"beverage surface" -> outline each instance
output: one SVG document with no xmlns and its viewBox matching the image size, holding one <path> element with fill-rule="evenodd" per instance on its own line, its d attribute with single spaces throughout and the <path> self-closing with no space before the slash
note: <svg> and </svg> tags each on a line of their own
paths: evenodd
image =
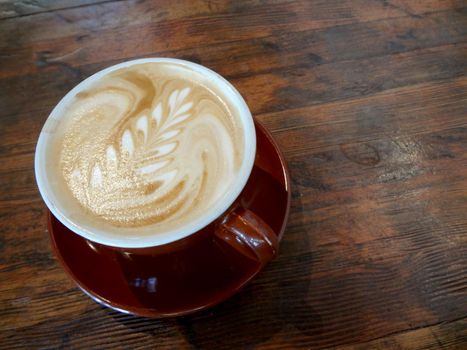
<svg viewBox="0 0 467 350">
<path fill-rule="evenodd" d="M 234 108 L 223 99 L 213 84 L 209 84 L 191 72 L 167 63 L 145 63 L 113 71 L 77 94 L 60 119 L 55 149 L 59 185 L 78 202 L 88 218 L 99 222 L 103 221 L 117 227 L 134 227 L 153 226 L 158 231 L 164 231 L 190 222 L 201 216 L 219 200 L 233 182 L 242 162 L 244 149 L 243 128 Z"/>
</svg>

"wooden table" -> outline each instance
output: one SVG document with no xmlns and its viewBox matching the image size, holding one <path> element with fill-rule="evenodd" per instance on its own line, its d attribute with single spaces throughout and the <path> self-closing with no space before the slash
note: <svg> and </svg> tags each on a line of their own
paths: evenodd
<svg viewBox="0 0 467 350">
<path fill-rule="evenodd" d="M 421 0 L 209 1 L 25 0 L 0 4 L 0 348 L 57 348 L 290 349 L 296 348 L 375 349 L 467 349 L 467 9 L 464 0 Z M 221 73 L 241 91 L 255 116 L 269 128 L 286 155 L 293 181 L 292 211 L 279 256 L 247 287 L 227 302 L 189 317 L 155 320 L 137 318 L 100 307 L 78 290 L 52 255 L 46 229 L 45 206 L 38 193 L 33 173 L 33 155 L 38 133 L 55 103 L 80 80 L 105 67 L 134 57 L 169 56 L 198 62 Z"/>
</svg>

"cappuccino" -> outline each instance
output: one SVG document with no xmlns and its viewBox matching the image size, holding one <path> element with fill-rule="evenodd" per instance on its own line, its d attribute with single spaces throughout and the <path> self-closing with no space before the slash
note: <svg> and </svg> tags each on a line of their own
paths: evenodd
<svg viewBox="0 0 467 350">
<path fill-rule="evenodd" d="M 238 111 L 211 80 L 185 66 L 166 62 L 147 62 L 113 70 L 74 94 L 53 124 L 53 137 L 49 148 L 48 165 L 49 180 L 53 185 L 72 216 L 87 227 L 95 227 L 128 234 L 133 227 L 139 233 L 144 232 L 152 234 L 169 231 L 191 223 L 211 209 L 223 196 L 233 184 L 243 163 L 245 148 L 244 130 Z"/>
</svg>

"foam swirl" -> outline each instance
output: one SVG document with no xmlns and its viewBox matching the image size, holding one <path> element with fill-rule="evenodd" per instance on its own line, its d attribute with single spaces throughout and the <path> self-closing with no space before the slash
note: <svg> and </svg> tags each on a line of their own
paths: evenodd
<svg viewBox="0 0 467 350">
<path fill-rule="evenodd" d="M 241 127 L 222 100 L 206 87 L 196 82 L 177 76 L 164 75 L 162 70 L 146 64 L 117 71 L 105 77 L 84 92 L 79 93 L 68 111 L 69 116 L 61 146 L 60 165 L 64 181 L 67 187 L 83 208 L 91 214 L 114 225 L 124 227 L 137 227 L 147 225 L 161 225 L 176 220 L 179 224 L 197 217 L 213 204 L 229 188 L 240 166 L 242 158 L 242 136 Z"/>
</svg>

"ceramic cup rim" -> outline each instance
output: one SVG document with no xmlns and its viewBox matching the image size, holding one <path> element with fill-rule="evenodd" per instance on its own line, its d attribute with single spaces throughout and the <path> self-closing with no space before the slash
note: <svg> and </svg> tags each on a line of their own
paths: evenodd
<svg viewBox="0 0 467 350">
<path fill-rule="evenodd" d="M 184 60 L 162 57 L 136 59 L 123 62 L 106 68 L 95 73 L 78 84 L 63 97 L 53 109 L 49 115 L 40 133 L 36 147 L 34 164 L 36 181 L 41 195 L 48 208 L 58 220 L 73 232 L 85 238 L 97 243 L 120 248 L 145 248 L 159 246 L 171 243 L 187 237 L 197 232 L 210 224 L 221 216 L 233 203 L 245 186 L 253 168 L 256 154 L 256 134 L 252 115 L 244 99 L 233 85 L 217 73 L 199 64 Z M 47 169 L 46 158 L 48 142 L 53 139 L 53 124 L 63 116 L 62 112 L 72 100 L 75 95 L 106 74 L 118 69 L 151 62 L 176 64 L 201 74 L 217 87 L 237 110 L 244 130 L 244 158 L 238 174 L 229 190 L 222 195 L 221 199 L 202 216 L 193 221 L 178 228 L 155 234 L 138 236 L 132 235 L 113 234 L 102 229 L 86 226 L 76 221 L 61 208 L 58 197 L 53 191 L 47 178 Z"/>
</svg>

